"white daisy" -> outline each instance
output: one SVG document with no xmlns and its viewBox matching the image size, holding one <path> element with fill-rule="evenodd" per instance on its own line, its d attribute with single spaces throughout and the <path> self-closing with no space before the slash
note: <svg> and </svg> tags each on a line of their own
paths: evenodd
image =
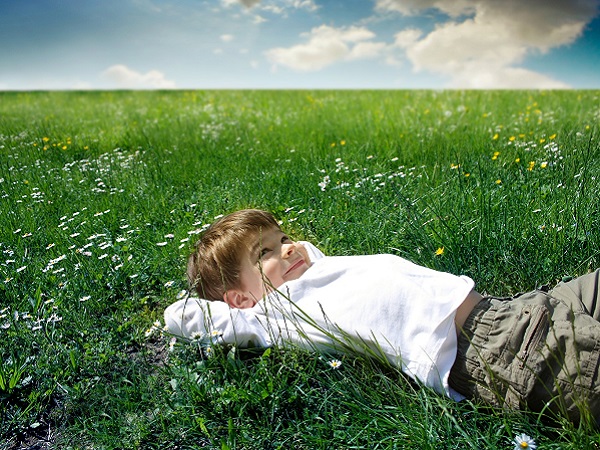
<svg viewBox="0 0 600 450">
<path fill-rule="evenodd" d="M 518 435 L 514 438 L 513 442 L 515 446 L 514 449 L 517 450 L 521 450 L 528 449 L 535 450 L 537 447 L 534 440 L 529 436 L 523 433 Z"/>
</svg>

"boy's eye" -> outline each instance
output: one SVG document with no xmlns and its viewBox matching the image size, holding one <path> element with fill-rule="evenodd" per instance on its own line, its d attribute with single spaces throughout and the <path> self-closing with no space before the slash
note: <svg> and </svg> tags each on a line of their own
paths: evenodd
<svg viewBox="0 0 600 450">
<path fill-rule="evenodd" d="M 263 258 L 264 256 L 270 252 L 270 249 L 266 248 L 265 248 L 261 250 L 259 254 L 259 258 Z"/>
<path fill-rule="evenodd" d="M 283 237 L 282 235 L 281 242 L 282 244 L 288 242 L 286 241 L 291 241 L 291 240 L 288 236 L 284 235 Z"/>
</svg>

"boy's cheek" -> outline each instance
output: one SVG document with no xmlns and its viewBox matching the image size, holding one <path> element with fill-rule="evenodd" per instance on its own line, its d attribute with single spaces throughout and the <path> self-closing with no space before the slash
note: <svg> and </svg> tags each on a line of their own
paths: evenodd
<svg viewBox="0 0 600 450">
<path fill-rule="evenodd" d="M 312 263 L 312 262 L 304 245 L 300 243 L 295 244 L 297 245 L 298 252 L 300 253 L 307 264 L 309 267 Z"/>
</svg>

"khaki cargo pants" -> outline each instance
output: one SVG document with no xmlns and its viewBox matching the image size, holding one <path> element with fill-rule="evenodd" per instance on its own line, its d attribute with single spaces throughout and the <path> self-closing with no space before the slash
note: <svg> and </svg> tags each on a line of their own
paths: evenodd
<svg viewBox="0 0 600 450">
<path fill-rule="evenodd" d="M 496 406 L 558 414 L 566 416 L 576 423 L 580 421 L 600 423 L 600 387 L 599 374 L 600 352 L 600 270 L 559 285 L 550 290 L 539 290 L 509 298 L 485 297 L 475 308 L 468 318 L 458 342 L 457 359 L 451 371 L 449 381 L 451 387 L 466 396 Z"/>
</svg>

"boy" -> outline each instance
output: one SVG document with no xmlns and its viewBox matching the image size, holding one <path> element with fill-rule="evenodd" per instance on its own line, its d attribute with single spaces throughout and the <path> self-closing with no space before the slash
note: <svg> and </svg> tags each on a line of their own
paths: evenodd
<svg viewBox="0 0 600 450">
<path fill-rule="evenodd" d="M 308 347 L 360 352 L 384 358 L 413 378 L 455 399 L 471 397 L 494 405 L 562 413 L 574 421 L 600 419 L 600 384 L 598 380 L 600 357 L 600 271 L 560 285 L 548 292 L 536 291 L 509 299 L 482 296 L 474 290 L 474 282 L 470 278 L 431 270 L 393 255 L 326 257 L 311 245 L 292 242 L 280 228 L 271 214 L 257 210 L 241 210 L 215 222 L 202 236 L 188 262 L 188 277 L 202 298 L 224 302 L 211 304 L 179 302 L 165 310 L 165 321 L 173 333 L 189 337 L 196 332 L 216 327 L 224 341 L 241 345 L 268 345 L 292 343 Z"/>
</svg>

